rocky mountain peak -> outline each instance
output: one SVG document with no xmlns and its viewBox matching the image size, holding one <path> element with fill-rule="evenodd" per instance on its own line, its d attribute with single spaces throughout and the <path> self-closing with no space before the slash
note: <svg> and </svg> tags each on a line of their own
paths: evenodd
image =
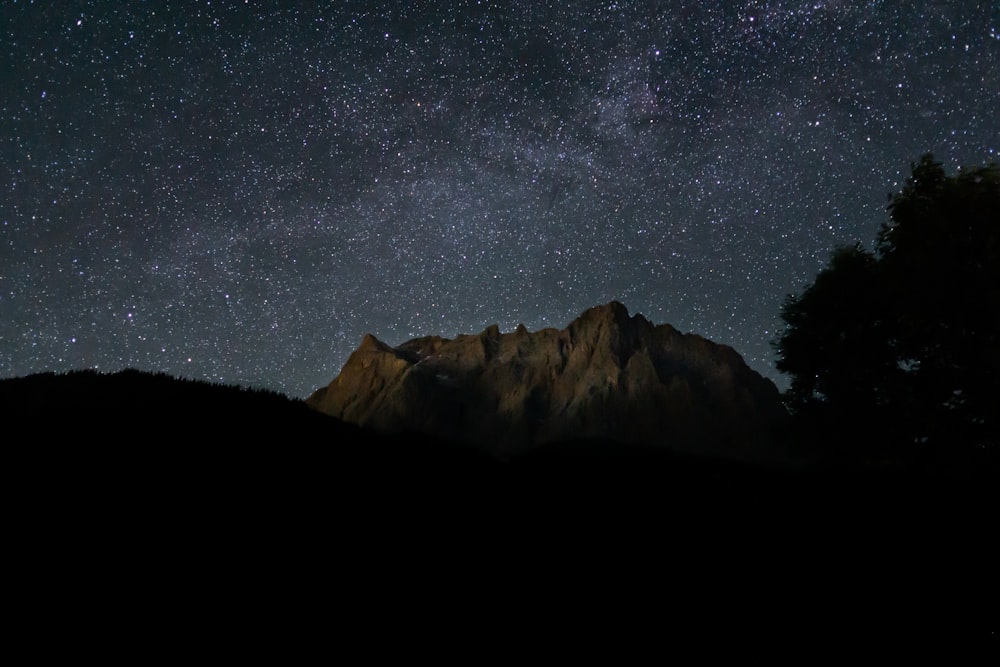
<svg viewBox="0 0 1000 667">
<path fill-rule="evenodd" d="M 367 334 L 337 377 L 306 400 L 313 408 L 356 424 L 390 432 L 415 432 L 470 442 L 502 457 L 546 442 L 583 438 L 611 439 L 688 451 L 739 454 L 749 437 L 785 415 L 775 385 L 749 368 L 734 350 L 664 324 L 655 326 L 640 314 L 630 315 L 624 304 L 613 302 L 586 310 L 563 330 L 549 329 L 531 332 L 521 324 L 513 333 L 502 334 L 495 323 L 477 335 L 460 335 L 453 339 L 431 336 L 414 339 L 392 347 Z"/>
<path fill-rule="evenodd" d="M 653 325 L 641 315 L 630 316 L 628 310 L 623 304 L 614 301 L 604 305 L 590 308 L 566 327 L 573 347 L 581 347 L 591 352 L 607 353 L 619 367 L 623 367 L 635 351 L 649 344 L 654 330 Z"/>
<path fill-rule="evenodd" d="M 392 349 L 388 345 L 378 340 L 375 336 L 370 333 L 366 333 L 363 337 L 358 349 L 359 352 L 388 352 Z"/>
</svg>

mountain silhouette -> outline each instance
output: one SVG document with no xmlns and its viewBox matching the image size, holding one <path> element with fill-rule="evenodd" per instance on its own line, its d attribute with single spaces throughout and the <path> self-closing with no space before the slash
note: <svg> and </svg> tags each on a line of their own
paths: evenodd
<svg viewBox="0 0 1000 667">
<path fill-rule="evenodd" d="M 654 325 L 638 313 L 632 317 L 624 305 L 613 302 L 587 310 L 562 330 L 551 328 L 529 333 L 521 324 L 513 333 L 501 333 L 495 324 L 477 335 L 461 335 L 451 340 L 429 335 L 392 347 L 367 334 L 334 381 L 309 396 L 306 403 L 326 414 L 385 433 L 417 433 L 471 443 L 505 459 L 543 444 L 584 439 L 603 439 L 707 455 L 746 458 L 758 457 L 767 431 L 786 415 L 776 386 L 748 367 L 734 349 L 692 334 L 682 334 L 668 324 Z"/>
</svg>

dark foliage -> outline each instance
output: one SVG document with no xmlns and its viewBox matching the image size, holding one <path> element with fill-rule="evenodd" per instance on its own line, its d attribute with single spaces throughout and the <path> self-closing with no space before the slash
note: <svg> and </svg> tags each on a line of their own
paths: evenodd
<svg viewBox="0 0 1000 667">
<path fill-rule="evenodd" d="M 787 399 L 802 423 L 812 426 L 814 435 L 841 443 L 854 442 L 874 456 L 946 458 L 969 455 L 970 450 L 995 449 L 1000 441 L 1000 243 L 1000 169 L 993 165 L 960 171 L 950 177 L 929 154 L 916 164 L 902 191 L 890 198 L 890 222 L 882 227 L 874 253 L 857 246 L 836 250 L 829 265 L 801 295 L 788 297 L 781 313 L 787 328 L 776 344 L 779 369 L 792 377 Z"/>
</svg>

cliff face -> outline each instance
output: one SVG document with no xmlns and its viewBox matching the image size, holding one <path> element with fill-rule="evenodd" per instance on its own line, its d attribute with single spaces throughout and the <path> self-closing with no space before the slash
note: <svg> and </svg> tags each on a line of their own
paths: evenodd
<svg viewBox="0 0 1000 667">
<path fill-rule="evenodd" d="M 630 316 L 624 305 L 614 302 L 588 310 L 562 330 L 546 329 L 532 333 L 522 327 L 502 335 L 495 324 L 478 335 L 463 335 L 451 340 L 434 336 L 414 339 L 392 348 L 368 334 L 332 383 L 306 399 L 313 408 L 352 423 L 387 432 L 416 432 L 465 441 L 503 457 L 543 443 L 580 438 L 603 438 L 682 451 L 733 456 L 748 454 L 754 439 L 785 414 L 775 385 L 748 367 L 733 349 L 690 334 L 682 334 L 667 324 L 655 326 L 640 315 Z"/>
</svg>

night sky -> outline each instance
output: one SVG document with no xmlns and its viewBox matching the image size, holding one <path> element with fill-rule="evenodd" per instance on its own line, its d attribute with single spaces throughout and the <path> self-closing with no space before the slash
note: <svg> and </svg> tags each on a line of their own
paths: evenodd
<svg viewBox="0 0 1000 667">
<path fill-rule="evenodd" d="M 924 0 L 497 2 L 82 2 L 1 0 L 0 25 L 0 377 L 85 368 L 113 371 L 129 367 L 304 396 L 333 378 L 367 331 L 393 345 L 419 335 L 477 333 L 493 322 L 504 331 L 564 326 L 588 307 L 618 299 L 633 313 L 731 345 L 755 368 L 781 384 L 770 343 L 780 331 L 780 306 L 786 294 L 801 292 L 839 244 L 874 241 L 888 202 L 923 153 L 932 151 L 948 170 L 996 161 L 1000 152 L 1000 1 Z"/>
</svg>

